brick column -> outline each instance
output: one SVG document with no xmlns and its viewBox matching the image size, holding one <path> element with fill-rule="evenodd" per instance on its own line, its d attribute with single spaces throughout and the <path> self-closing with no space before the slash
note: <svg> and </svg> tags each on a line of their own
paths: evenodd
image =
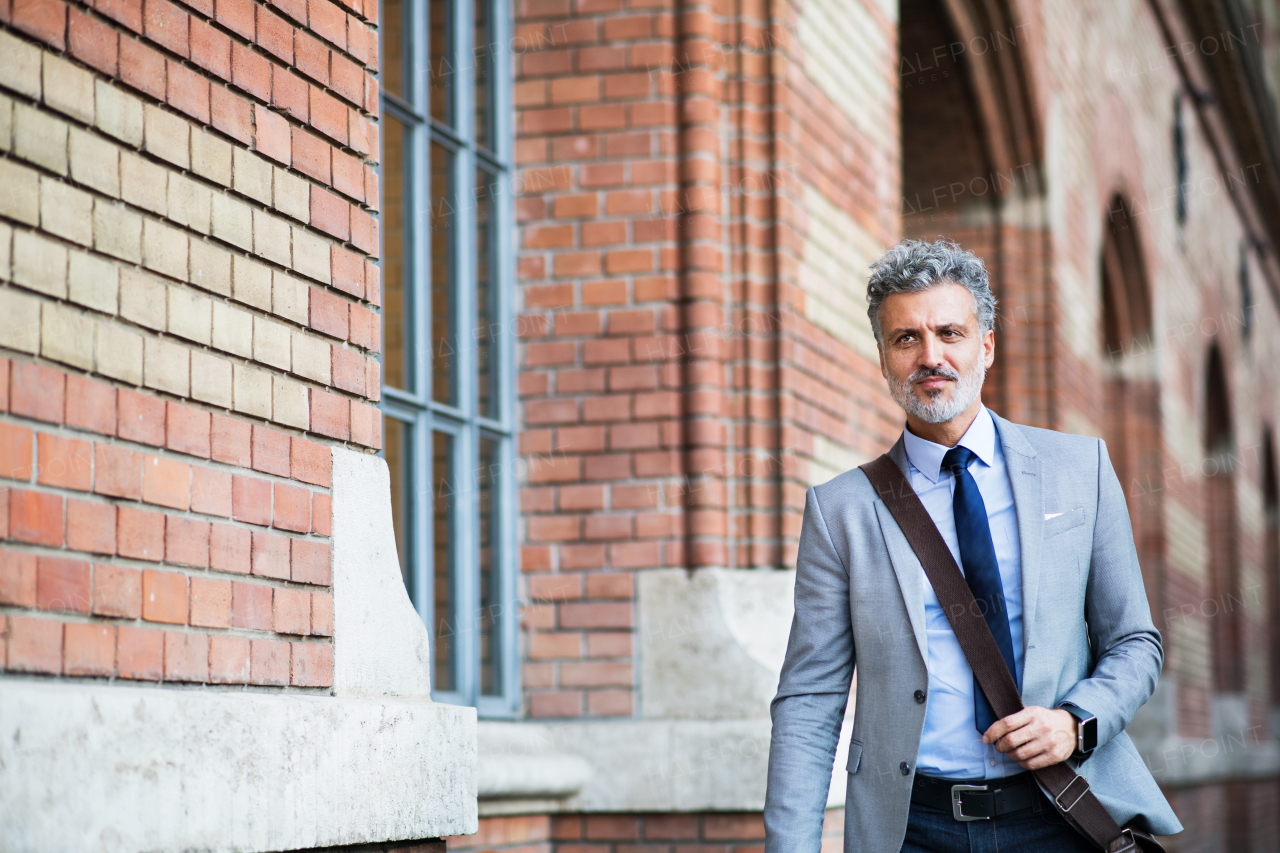
<svg viewBox="0 0 1280 853">
<path fill-rule="evenodd" d="M 380 445 L 376 177 L 376 12 L 359 0 L 193 0 L 186 2 L 0 1 L 0 151 L 0 349 L 0 608 L 0 663 L 9 671 L 73 678 L 223 684 L 328 692 L 333 666 L 330 548 L 330 447 L 343 442 L 372 451 Z"/>
</svg>

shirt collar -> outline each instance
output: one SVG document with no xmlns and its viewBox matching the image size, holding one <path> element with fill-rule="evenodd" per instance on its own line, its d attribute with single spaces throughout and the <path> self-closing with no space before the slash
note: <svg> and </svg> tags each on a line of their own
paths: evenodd
<svg viewBox="0 0 1280 853">
<path fill-rule="evenodd" d="M 904 428 L 904 440 L 906 453 L 910 463 L 932 483 L 938 482 L 944 457 L 949 448 L 914 435 L 909 429 Z M 993 419 L 983 404 L 972 423 L 957 444 L 972 451 L 982 463 L 991 466 L 995 458 L 995 431 Z"/>
</svg>

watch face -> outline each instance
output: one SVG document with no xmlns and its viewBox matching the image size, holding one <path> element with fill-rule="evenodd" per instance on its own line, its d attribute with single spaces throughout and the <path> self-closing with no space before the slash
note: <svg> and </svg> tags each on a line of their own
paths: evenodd
<svg viewBox="0 0 1280 853">
<path fill-rule="evenodd" d="M 1080 751 L 1087 754 L 1097 747 L 1097 721 L 1096 717 L 1091 717 L 1080 721 L 1079 728 L 1079 741 L 1078 746 Z"/>
</svg>

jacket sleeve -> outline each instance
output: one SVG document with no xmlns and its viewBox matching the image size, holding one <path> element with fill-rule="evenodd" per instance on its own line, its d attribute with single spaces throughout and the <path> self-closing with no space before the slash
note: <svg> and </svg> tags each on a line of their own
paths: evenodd
<svg viewBox="0 0 1280 853">
<path fill-rule="evenodd" d="M 1099 747 L 1124 730 L 1136 712 L 1152 695 L 1163 664 L 1162 638 L 1152 622 L 1123 491 L 1110 462 L 1104 441 L 1098 441 L 1098 504 L 1086 590 L 1085 609 L 1094 664 L 1091 675 L 1074 686 L 1059 703 L 1073 705 L 1097 717 Z"/>
<path fill-rule="evenodd" d="M 772 730 L 765 805 L 766 853 L 818 853 L 838 738 L 848 699 L 855 659 L 850 613 L 848 573 L 835 548 L 813 487 L 807 493 L 795 577 L 795 610 L 777 693 L 771 704 Z"/>
</svg>

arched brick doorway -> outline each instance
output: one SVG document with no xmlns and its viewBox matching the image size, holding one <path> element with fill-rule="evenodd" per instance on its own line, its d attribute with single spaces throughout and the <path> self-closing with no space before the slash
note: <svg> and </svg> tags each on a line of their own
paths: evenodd
<svg viewBox="0 0 1280 853">
<path fill-rule="evenodd" d="M 983 397 L 1000 414 L 1022 423 L 1053 427 L 1055 420 L 1051 391 L 1052 316 L 1048 267 L 1048 233 L 1043 217 L 1044 188 L 1040 126 L 1025 68 L 1028 32 L 1005 2 L 972 2 L 968 0 L 900 0 L 900 89 L 902 130 L 903 194 L 902 212 L 904 236 L 925 239 L 949 237 L 985 259 L 998 300 L 997 355 Z"/>
<path fill-rule="evenodd" d="M 1101 304 L 1101 342 L 1103 429 L 1112 465 L 1125 492 L 1135 543 L 1153 617 L 1162 628 L 1165 597 L 1165 554 L 1163 456 L 1161 405 L 1154 347 L 1151 290 L 1131 205 L 1117 194 L 1108 202 L 1100 260 Z"/>
<path fill-rule="evenodd" d="M 1243 625 L 1243 598 L 1239 568 L 1240 559 L 1235 480 L 1236 454 L 1229 392 L 1223 357 L 1218 344 L 1214 342 L 1208 349 L 1205 373 L 1204 474 L 1205 516 L 1208 536 L 1210 597 L 1215 604 L 1210 633 L 1213 650 L 1214 687 L 1220 693 L 1237 693 L 1243 690 L 1245 682 L 1242 629 Z"/>
</svg>

